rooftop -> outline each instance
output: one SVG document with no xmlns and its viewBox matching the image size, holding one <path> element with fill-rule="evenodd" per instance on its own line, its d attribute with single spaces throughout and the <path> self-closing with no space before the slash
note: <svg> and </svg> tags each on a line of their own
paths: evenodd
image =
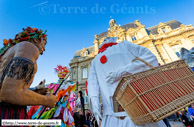
<svg viewBox="0 0 194 127">
<path fill-rule="evenodd" d="M 175 29 L 179 28 L 182 23 L 176 20 L 173 20 L 163 23 L 166 24 L 170 26 L 172 30 Z M 155 35 L 158 34 L 157 29 L 158 29 L 158 25 L 154 26 L 151 27 L 147 28 L 146 29 L 146 30 L 149 36 L 150 33 L 151 34 Z M 128 30 L 130 28 L 137 28 L 138 26 L 137 24 L 133 23 L 130 23 L 120 26 L 126 30 Z M 101 33 L 100 33 L 97 38 L 97 39 L 101 39 L 101 38 L 109 36 L 108 35 L 108 31 L 106 31 Z M 75 52 L 74 58 L 79 58 L 82 50 L 79 50 Z M 94 46 L 90 46 L 92 47 L 85 48 L 88 50 L 88 54 L 92 53 L 94 50 Z"/>
</svg>

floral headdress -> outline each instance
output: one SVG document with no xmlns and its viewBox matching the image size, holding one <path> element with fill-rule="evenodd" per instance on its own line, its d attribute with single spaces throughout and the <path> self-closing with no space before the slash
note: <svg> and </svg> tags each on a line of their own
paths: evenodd
<svg viewBox="0 0 194 127">
<path fill-rule="evenodd" d="M 30 41 L 30 39 L 41 39 L 42 36 L 45 40 L 47 39 L 47 35 L 46 34 L 47 30 L 44 31 L 44 33 L 41 29 L 39 30 L 36 28 L 35 28 L 28 27 L 24 29 L 23 27 L 23 32 L 20 33 L 15 36 L 15 39 L 8 39 L 10 40 L 4 39 L 3 41 L 4 47 L 0 49 L 0 56 L 2 56 L 7 50 L 8 49 L 14 45 L 20 42 L 25 41 Z"/>
</svg>

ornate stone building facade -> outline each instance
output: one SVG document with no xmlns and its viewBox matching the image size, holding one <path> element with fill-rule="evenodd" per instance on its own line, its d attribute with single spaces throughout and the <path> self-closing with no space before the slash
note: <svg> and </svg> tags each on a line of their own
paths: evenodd
<svg viewBox="0 0 194 127">
<path fill-rule="evenodd" d="M 75 57 L 71 60 L 70 65 L 72 71 L 71 80 L 75 82 L 79 82 L 78 89 L 78 90 L 82 90 L 85 95 L 85 83 L 87 79 L 89 72 L 91 62 L 96 55 L 97 55 L 99 46 L 106 37 L 118 37 L 118 43 L 122 42 L 123 40 L 127 40 L 139 45 L 146 47 L 156 56 L 160 64 L 163 64 L 171 62 L 179 59 L 180 54 L 179 52 L 181 47 L 188 48 L 186 49 L 191 49 L 194 45 L 194 27 L 191 25 L 185 25 L 175 20 L 170 21 L 163 23 L 160 22 L 158 25 L 148 28 L 147 28 L 143 25 L 137 20 L 132 23 L 127 24 L 122 26 L 121 25 L 117 25 L 115 20 L 111 19 L 109 23 L 110 28 L 107 29 L 109 30 L 98 35 L 95 35 L 94 38 L 93 46 L 87 48 L 83 48 L 83 49 L 75 52 Z M 85 97 L 86 107 L 87 109 L 87 105 L 88 101 L 86 95 Z"/>
</svg>

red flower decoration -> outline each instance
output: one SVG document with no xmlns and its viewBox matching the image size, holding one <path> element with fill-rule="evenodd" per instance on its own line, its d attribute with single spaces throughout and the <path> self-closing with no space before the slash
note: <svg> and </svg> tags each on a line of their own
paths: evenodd
<svg viewBox="0 0 194 127">
<path fill-rule="evenodd" d="M 47 37 L 45 36 L 47 35 L 43 34 L 43 38 Z"/>
<path fill-rule="evenodd" d="M 33 30 L 32 29 L 31 27 L 28 27 L 24 30 L 29 31 Z"/>
<path fill-rule="evenodd" d="M 64 67 L 60 65 L 58 65 L 57 68 L 54 68 L 58 74 L 59 79 L 60 78 L 64 78 L 65 77 L 68 72 L 69 74 L 69 72 L 68 68 L 64 66 Z"/>
<path fill-rule="evenodd" d="M 107 62 L 107 58 L 104 54 L 100 59 L 100 61 L 103 65 L 104 64 Z"/>
<path fill-rule="evenodd" d="M 9 39 L 9 42 L 12 43 L 13 42 L 12 39 Z"/>
<path fill-rule="evenodd" d="M 2 40 L 4 41 L 4 45 L 7 46 L 9 43 L 10 42 L 6 39 Z"/>
</svg>

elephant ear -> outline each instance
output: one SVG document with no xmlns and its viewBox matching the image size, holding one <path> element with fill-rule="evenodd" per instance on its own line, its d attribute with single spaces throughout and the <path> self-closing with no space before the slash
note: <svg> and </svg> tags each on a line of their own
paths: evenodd
<svg viewBox="0 0 194 127">
<path fill-rule="evenodd" d="M 180 58 L 183 59 L 187 59 L 188 55 L 190 51 L 184 48 L 181 48 L 180 51 Z"/>
</svg>

